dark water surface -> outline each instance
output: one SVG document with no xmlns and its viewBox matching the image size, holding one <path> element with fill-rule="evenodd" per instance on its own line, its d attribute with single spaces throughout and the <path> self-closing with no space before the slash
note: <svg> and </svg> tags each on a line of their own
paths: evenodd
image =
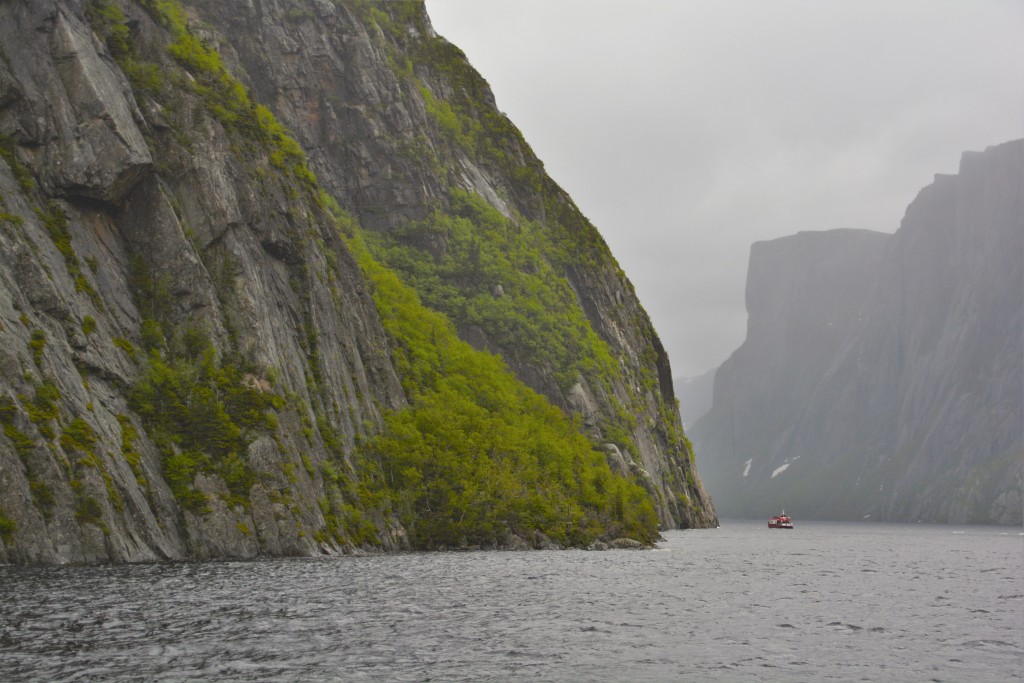
<svg viewBox="0 0 1024 683">
<path fill-rule="evenodd" d="M 0 680 L 465 681 L 1000 681 L 1024 679 L 1024 535 L 1016 528 L 803 523 L 793 531 L 769 531 L 763 523 L 727 522 L 718 530 L 671 532 L 658 551 L 480 552 L 128 566 L 36 568 L 0 567 Z"/>
</svg>

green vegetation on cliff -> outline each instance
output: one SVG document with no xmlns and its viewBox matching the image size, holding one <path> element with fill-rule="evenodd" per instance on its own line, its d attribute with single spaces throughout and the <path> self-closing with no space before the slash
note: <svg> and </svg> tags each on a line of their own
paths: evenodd
<svg viewBox="0 0 1024 683">
<path fill-rule="evenodd" d="M 447 195 L 427 217 L 375 233 L 367 239 L 372 252 L 419 294 L 426 305 L 449 316 L 459 332 L 504 357 L 516 372 L 559 402 L 580 380 L 604 405 L 598 418 L 602 438 L 635 455 L 639 454 L 632 436 L 637 416 L 649 409 L 647 396 L 653 396 L 671 453 L 685 453 L 675 404 L 657 389 L 657 355 L 649 339 L 654 334 L 641 310 L 638 317 L 618 299 L 610 316 L 630 334 L 648 343 L 638 364 L 626 359 L 596 332 L 584 307 L 606 308 L 608 291 L 583 291 L 591 286 L 630 291 L 631 287 L 601 236 L 558 185 L 550 179 L 517 128 L 493 106 L 489 87 L 460 49 L 428 29 L 422 7 L 416 1 L 379 4 L 356 2 L 365 19 L 382 29 L 378 44 L 387 52 L 395 76 L 406 83 L 410 100 L 418 98 L 443 139 L 459 150 L 453 158 L 442 144 L 425 149 L 417 141 L 402 147 L 403 153 L 433 168 L 434 175 L 444 180 Z M 466 178 L 449 170 L 458 167 L 462 153 L 497 180 L 493 188 L 508 209 L 505 216 L 478 194 L 461 188 Z"/>
<path fill-rule="evenodd" d="M 271 410 L 283 408 L 284 400 L 274 393 L 262 391 L 253 372 L 258 372 L 236 356 L 219 354 L 206 333 L 196 327 L 174 328 L 167 320 L 168 294 L 160 282 L 151 277 L 141 260 L 136 259 L 133 269 L 133 284 L 140 310 L 145 314 L 140 333 L 147 352 L 140 376 L 129 393 L 129 404 L 142 418 L 147 432 L 161 450 L 165 475 L 173 493 L 186 508 L 196 512 L 206 511 L 206 495 L 193 488 L 196 475 L 203 472 L 219 475 L 231 492 L 231 503 L 245 505 L 256 476 L 244 457 L 248 445 L 259 433 L 274 432 L 278 420 Z M 129 437 L 129 450 L 133 450 L 134 437 Z"/>
<path fill-rule="evenodd" d="M 430 308 L 443 312 L 460 328 L 475 327 L 502 346 L 498 350 L 508 358 L 540 367 L 554 368 L 562 391 L 570 389 L 580 375 L 600 383 L 619 376 L 619 369 L 604 342 L 594 333 L 565 277 L 559 276 L 549 262 L 549 247 L 544 229 L 533 222 L 509 220 L 475 194 L 454 188 L 451 192 L 452 213 L 436 211 L 427 219 L 387 233 L 375 233 L 368 238 L 375 256 L 402 276 Z"/>
<path fill-rule="evenodd" d="M 551 178 L 460 51 L 432 32 L 422 1 L 290 0 L 271 3 L 220 3 L 207 0 L 55 0 L 47 3 L 0 3 L 0 130 L 0 278 L 9 289 L 0 300 L 0 562 L 118 562 L 463 547 L 581 546 L 622 536 L 653 542 L 660 527 L 697 526 L 713 515 L 691 470 L 668 385 L 666 358 L 644 312 L 599 234 Z"/>
<path fill-rule="evenodd" d="M 143 319 L 139 332 L 141 351 L 125 339 L 117 342 L 141 367 L 128 401 L 161 454 L 164 477 L 182 506 L 198 514 L 209 511 L 207 496 L 195 488 L 198 474 L 218 476 L 229 489 L 228 504 L 248 507 L 250 492 L 261 476 L 246 459 L 247 446 L 258 436 L 277 432 L 277 414 L 296 409 L 305 425 L 307 444 L 325 444 L 328 457 L 316 468 L 307 453 L 284 453 L 293 441 L 278 439 L 287 480 L 294 482 L 299 461 L 310 478 L 321 478 L 326 494 L 318 501 L 326 526 L 316 537 L 355 544 L 379 544 L 383 527 L 399 522 L 414 548 L 504 544 L 510 533 L 530 539 L 537 530 L 561 544 L 584 545 L 598 538 L 628 536 L 648 543 L 657 537 L 658 519 L 645 489 L 611 471 L 603 455 L 580 431 L 580 424 L 518 381 L 500 357 L 470 347 L 456 336 L 456 325 L 478 325 L 499 338 L 504 330 L 526 360 L 553 369 L 567 389 L 580 373 L 599 378 L 619 370 L 576 304 L 569 285 L 548 266 L 549 255 L 536 252 L 537 226 L 509 221 L 474 194 L 453 191 L 453 214 L 439 213 L 408 231 L 442 235 L 452 248 L 443 261 L 371 237 L 340 211 L 334 211 L 370 284 L 409 407 L 385 413 L 383 429 L 359 442 L 354 453 L 347 452 L 326 408 L 289 402 L 251 380 L 265 373 L 237 353 L 231 332 L 215 344 L 204 330 L 176 320 L 165 283 L 151 275 L 142 258 L 136 260 L 131 286 Z M 266 178 L 276 169 L 310 191 L 288 195 L 313 221 L 295 227 L 295 249 L 319 247 L 330 264 L 339 261 L 313 223 L 331 218 L 322 209 L 337 207 L 318 187 L 299 146 L 267 108 L 254 104 L 244 86 L 227 71 L 217 51 L 191 34 L 183 6 L 170 0 L 145 0 L 139 3 L 171 34 L 167 52 L 193 79 L 182 79 L 166 64 L 166 79 L 146 78 L 144 91 L 173 107 L 176 87 L 191 90 L 230 137 L 239 162 L 253 177 Z M 124 31 L 125 19 L 109 3 L 93 2 L 94 21 L 138 89 L 138 73 L 152 75 Z M 456 288 L 433 297 L 430 311 L 398 276 L 371 256 L 371 251 L 400 263 L 407 275 L 429 261 L 436 269 L 421 270 L 420 290 Z M 319 353 L 312 319 L 305 321 L 302 337 L 307 340 L 307 381 L 320 385 Z M 227 269 L 213 250 L 199 255 L 211 273 Z M 510 295 L 494 298 L 488 283 L 503 283 Z M 138 436 L 125 429 L 126 458 Z M 292 276 L 292 286 L 302 288 L 303 277 Z M 308 306 L 308 292 L 296 292 Z"/>
<path fill-rule="evenodd" d="M 255 474 L 244 458 L 248 444 L 259 434 L 276 429 L 276 419 L 268 410 L 283 406 L 283 400 L 274 394 L 262 392 L 251 384 L 236 362 L 222 362 L 212 345 L 207 340 L 186 354 L 167 357 L 159 350 L 150 351 L 146 361 L 144 373 L 130 393 L 130 406 L 142 417 L 148 433 L 164 454 L 164 472 L 175 496 L 189 509 L 199 512 L 206 508 L 205 495 L 192 488 L 195 476 L 202 471 L 219 475 L 232 494 L 232 503 L 247 505 L 250 487 L 255 483 Z"/>
<path fill-rule="evenodd" d="M 387 415 L 385 432 L 367 441 L 361 449 L 363 477 L 389 493 L 390 502 L 417 548 L 501 542 L 509 532 L 529 537 L 537 529 L 563 544 L 584 544 L 601 536 L 630 536 L 649 543 L 657 537 L 657 518 L 649 498 L 641 487 L 612 473 L 603 455 L 579 432 L 579 425 L 515 378 L 500 358 L 475 350 L 456 336 L 452 323 L 442 315 L 423 307 L 415 293 L 401 282 L 395 274 L 373 260 L 357 239 L 351 241 L 374 290 L 373 294 L 385 326 L 396 342 L 394 356 L 412 406 Z"/>
</svg>

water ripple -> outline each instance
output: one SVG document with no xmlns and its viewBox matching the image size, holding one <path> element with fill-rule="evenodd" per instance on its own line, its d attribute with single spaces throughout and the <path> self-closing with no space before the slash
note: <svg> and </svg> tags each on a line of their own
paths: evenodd
<svg viewBox="0 0 1024 683">
<path fill-rule="evenodd" d="M 100 567 L 0 568 L 0 681 L 253 681 L 579 681 L 930 680 L 1021 680 L 1024 658 L 1020 605 L 1024 566 L 1019 537 L 984 528 L 953 534 L 941 527 L 807 524 L 781 537 L 753 524 L 736 523 L 714 530 L 670 533 L 661 553 L 644 551 L 495 553 L 481 552 Z"/>
</svg>

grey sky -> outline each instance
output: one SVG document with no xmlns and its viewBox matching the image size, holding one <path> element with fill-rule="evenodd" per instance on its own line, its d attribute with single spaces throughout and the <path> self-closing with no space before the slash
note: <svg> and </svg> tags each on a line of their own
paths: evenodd
<svg viewBox="0 0 1024 683">
<path fill-rule="evenodd" d="M 755 0 L 426 0 L 435 30 L 460 47 L 492 86 L 498 105 L 522 131 L 548 171 L 599 229 L 634 285 L 668 350 L 675 376 L 696 375 L 721 363 L 745 338 L 745 274 L 750 243 L 801 231 L 848 227 L 895 231 L 907 205 L 936 172 L 955 173 L 961 152 L 1024 136 L 1024 3 L 1020 0 L 775 1 Z"/>
</svg>

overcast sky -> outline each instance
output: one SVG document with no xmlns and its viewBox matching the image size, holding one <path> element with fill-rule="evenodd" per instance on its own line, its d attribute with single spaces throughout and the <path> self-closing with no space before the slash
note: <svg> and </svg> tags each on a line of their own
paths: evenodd
<svg viewBox="0 0 1024 683">
<path fill-rule="evenodd" d="M 1024 0 L 746 1 L 730 0 L 426 0 L 435 30 L 460 47 L 491 85 L 500 109 L 519 127 L 552 176 L 599 229 L 630 279 L 668 350 L 676 377 L 699 374 L 723 362 L 745 339 L 744 290 L 750 244 L 800 231 L 852 227 L 893 232 L 907 205 L 935 173 L 956 173 L 961 153 L 1024 136 Z"/>
</svg>

